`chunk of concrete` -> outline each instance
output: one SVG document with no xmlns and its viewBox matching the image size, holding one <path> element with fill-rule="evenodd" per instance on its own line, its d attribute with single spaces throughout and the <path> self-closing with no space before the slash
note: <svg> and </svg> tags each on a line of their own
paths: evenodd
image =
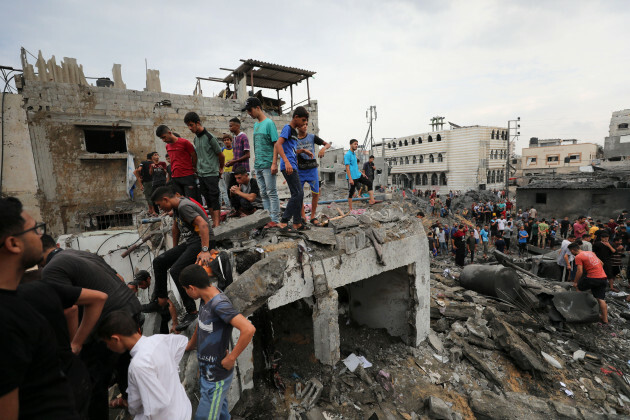
<svg viewBox="0 0 630 420">
<path fill-rule="evenodd" d="M 560 292 L 554 294 L 552 301 L 555 308 L 567 322 L 578 323 L 598 322 L 600 320 L 599 315 L 599 308 L 598 301 L 589 293 L 574 291 Z"/>
<path fill-rule="evenodd" d="M 578 361 L 580 361 L 584 359 L 586 354 L 586 352 L 582 350 L 578 350 L 573 353 L 573 360 Z"/>
<path fill-rule="evenodd" d="M 545 361 L 555 368 L 559 369 L 563 369 L 563 366 L 552 356 L 542 351 L 541 350 L 541 355 L 542 355 Z"/>
<path fill-rule="evenodd" d="M 499 388 L 503 388 L 503 385 L 500 379 L 494 372 L 486 363 L 481 355 L 477 352 L 468 344 L 462 343 L 463 354 L 470 363 L 477 369 L 482 372 L 487 379 L 491 382 L 498 386 Z"/>
<path fill-rule="evenodd" d="M 507 352 L 518 367 L 527 371 L 539 371 L 541 372 L 546 370 L 538 356 L 517 334 L 510 325 L 501 320 L 495 318 L 492 322 L 493 334 L 495 339 L 495 343 L 502 349 Z"/>
<path fill-rule="evenodd" d="M 439 398 L 431 396 L 427 400 L 427 406 L 429 414 L 429 418 L 433 419 L 442 420 L 451 420 L 452 416 L 452 411 L 446 402 Z"/>
<path fill-rule="evenodd" d="M 311 229 L 303 232 L 303 233 L 309 241 L 317 243 L 323 245 L 336 245 L 337 243 L 333 228 L 315 227 Z"/>
<path fill-rule="evenodd" d="M 259 210 L 251 215 L 244 217 L 231 219 L 227 222 L 213 229 L 213 236 L 215 241 L 229 239 L 242 233 L 249 233 L 254 229 L 262 227 L 271 221 L 270 214 L 267 210 Z"/>
<path fill-rule="evenodd" d="M 430 331 L 428 337 L 428 341 L 431 346 L 434 350 L 440 354 L 442 354 L 444 350 L 444 348 L 441 340 L 434 331 Z"/>
<path fill-rule="evenodd" d="M 343 230 L 359 226 L 359 222 L 356 217 L 349 215 L 336 220 L 330 220 L 330 224 L 334 230 L 335 234 Z"/>
<path fill-rule="evenodd" d="M 236 310 L 240 312 L 245 316 L 251 315 L 254 311 L 260 307 L 278 290 L 283 286 L 284 278 L 284 271 L 287 265 L 288 257 L 286 254 L 278 253 L 273 256 L 257 262 L 244 272 L 230 285 L 226 288 L 225 293 L 232 303 Z"/>
</svg>

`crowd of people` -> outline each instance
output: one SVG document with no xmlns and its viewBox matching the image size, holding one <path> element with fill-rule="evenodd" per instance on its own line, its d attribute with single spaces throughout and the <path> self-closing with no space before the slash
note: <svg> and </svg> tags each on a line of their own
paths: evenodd
<svg viewBox="0 0 630 420">
<path fill-rule="evenodd" d="M 570 281 L 576 289 L 582 291 L 590 290 L 599 303 L 602 323 L 608 324 L 605 291 L 620 292 L 614 282 L 622 278 L 623 259 L 630 248 L 630 220 L 626 210 L 606 222 L 582 215 L 571 221 L 567 215 L 561 219 L 540 217 L 536 208 L 516 209 L 514 201 L 504 199 L 474 204 L 463 212 L 469 223 L 459 223 L 453 226 L 441 222 L 437 216 L 428 233 L 429 249 L 432 257 L 454 255 L 456 265 L 463 267 L 468 255 L 471 264 L 481 259 L 488 260 L 489 247 L 493 246 L 496 250 L 506 254 L 517 252 L 519 257 L 528 256 L 528 245 L 544 249 L 558 249 L 557 263 L 559 267 L 558 281 Z M 430 195 L 428 213 L 435 215 L 435 204 L 439 199 Z M 448 197 L 447 215 L 450 210 L 450 202 Z M 630 273 L 630 261 L 625 272 Z"/>
<path fill-rule="evenodd" d="M 36 222 L 14 197 L 0 199 L 0 265 L 0 321 L 6 329 L 0 384 L 0 411 L 2 419 L 108 419 L 110 407 L 125 407 L 136 419 L 190 419 L 192 407 L 177 373 L 183 353 L 197 348 L 200 374 L 200 401 L 194 419 L 229 419 L 227 396 L 236 359 L 251 341 L 256 328 L 234 308 L 228 298 L 214 284 L 226 279 L 210 268 L 218 257 L 212 230 L 222 222 L 221 206 L 230 208 L 229 217 L 248 216 L 262 207 L 270 212 L 271 221 L 266 227 L 300 231 L 319 224 L 316 214 L 320 188 L 316 151 L 321 159 L 331 144 L 308 132 L 309 111 L 297 106 L 289 123 L 279 133 L 274 122 L 264 114 L 260 100 L 249 97 L 243 109 L 255 120 L 253 140 L 256 154 L 250 170 L 250 144 L 238 118 L 229 120 L 229 131 L 219 140 L 205 129 L 198 114 L 189 111 L 183 120 L 195 137 L 191 143 L 164 125 L 157 126 L 156 134 L 166 145 L 166 163 L 153 151 L 134 171 L 151 216 L 170 214 L 174 220 L 172 231 L 174 247 L 158 255 L 153 262 L 153 275 L 143 269 L 128 283 L 98 255 L 87 252 L 60 248 L 52 237 L 46 234 L 46 223 Z M 353 139 L 344 158 L 348 182 L 348 205 L 363 188 L 373 205 L 374 156 L 360 168 L 356 153 L 358 142 Z M 146 338 L 141 332 L 146 312 L 157 312 L 160 318 L 160 333 Z M 281 171 L 292 196 L 281 214 L 276 185 L 277 170 Z M 178 314 L 166 291 L 169 272 L 180 294 L 186 314 Z M 306 182 L 312 191 L 311 214 L 307 222 L 303 200 Z M 149 303 L 141 305 L 137 297 L 138 289 L 148 289 L 154 280 L 154 289 Z M 122 395 L 109 401 L 108 388 L 116 382 Z M 196 323 L 191 339 L 177 333 Z M 238 341 L 230 347 L 233 327 L 240 331 Z"/>
</svg>

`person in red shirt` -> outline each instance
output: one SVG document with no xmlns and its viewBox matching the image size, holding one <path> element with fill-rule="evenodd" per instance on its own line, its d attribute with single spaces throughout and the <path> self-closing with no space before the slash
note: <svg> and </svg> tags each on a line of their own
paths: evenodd
<svg viewBox="0 0 630 420">
<path fill-rule="evenodd" d="M 573 231 L 576 238 L 577 239 L 581 239 L 583 235 L 587 233 L 586 229 L 585 216 L 580 216 L 577 221 L 573 226 Z"/>
<path fill-rule="evenodd" d="M 169 128 L 165 125 L 160 125 L 156 130 L 156 134 L 166 145 L 166 149 L 171 162 L 171 187 L 178 193 L 183 196 L 192 198 L 200 202 L 195 173 L 197 159 L 197 155 L 194 146 L 188 140 L 175 136 Z"/>
<path fill-rule="evenodd" d="M 593 295 L 598 301 L 600 308 L 600 317 L 603 324 L 608 324 L 607 305 L 605 301 L 605 294 L 607 283 L 607 276 L 603 268 L 603 263 L 593 252 L 580 250 L 580 245 L 577 241 L 568 245 L 568 248 L 575 258 L 574 262 L 577 268 L 576 274 L 572 285 L 581 291 L 591 290 Z"/>
</svg>

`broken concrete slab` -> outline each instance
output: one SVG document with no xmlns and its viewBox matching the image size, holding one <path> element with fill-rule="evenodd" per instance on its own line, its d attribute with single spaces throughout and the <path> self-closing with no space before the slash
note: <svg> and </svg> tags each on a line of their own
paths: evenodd
<svg viewBox="0 0 630 420">
<path fill-rule="evenodd" d="M 505 351 L 506 351 L 518 367 L 527 371 L 545 371 L 545 369 L 536 353 L 523 341 L 510 325 L 503 321 L 495 318 L 492 322 L 492 326 L 496 344 Z"/>
<path fill-rule="evenodd" d="M 442 341 L 431 329 L 427 338 L 429 343 L 438 354 L 442 354 L 444 350 L 443 343 L 442 345 Z"/>
<path fill-rule="evenodd" d="M 555 368 L 559 369 L 563 369 L 563 367 L 558 360 L 552 356 L 542 351 L 540 352 L 545 361 Z"/>
<path fill-rule="evenodd" d="M 247 317 L 260 307 L 278 290 L 283 286 L 284 272 L 288 259 L 288 255 L 279 253 L 273 258 L 266 258 L 257 262 L 235 279 L 233 283 L 225 289 L 225 293 L 237 310 Z"/>
<path fill-rule="evenodd" d="M 249 234 L 253 230 L 264 226 L 271 221 L 270 213 L 266 210 L 259 210 L 251 215 L 240 218 L 229 219 L 229 221 L 220 225 L 217 227 L 213 228 L 214 238 L 215 241 L 219 241 L 228 239 L 232 239 L 236 236 L 245 233 Z"/>
<path fill-rule="evenodd" d="M 323 245 L 337 245 L 336 237 L 333 228 L 314 227 L 309 230 L 302 232 L 306 237 L 309 241 Z"/>
<path fill-rule="evenodd" d="M 567 322 L 581 323 L 596 322 L 600 320 L 599 315 L 599 306 L 597 300 L 589 293 L 574 291 L 560 292 L 554 294 L 552 301 L 555 308 Z"/>
<path fill-rule="evenodd" d="M 483 373 L 486 378 L 491 382 L 498 386 L 499 388 L 503 388 L 503 385 L 499 377 L 495 374 L 494 370 L 489 367 L 486 363 L 483 356 L 480 354 L 469 345 L 462 342 L 460 342 L 461 346 L 462 346 L 463 354 L 470 363 L 476 368 Z"/>
<path fill-rule="evenodd" d="M 426 400 L 426 405 L 428 409 L 428 414 L 431 419 L 444 420 L 451 420 L 453 412 L 446 402 L 439 398 L 431 396 Z"/>
<path fill-rule="evenodd" d="M 343 230 L 359 226 L 359 222 L 356 217 L 349 215 L 336 220 L 331 220 L 329 224 L 333 228 L 335 233 L 338 233 Z"/>
</svg>

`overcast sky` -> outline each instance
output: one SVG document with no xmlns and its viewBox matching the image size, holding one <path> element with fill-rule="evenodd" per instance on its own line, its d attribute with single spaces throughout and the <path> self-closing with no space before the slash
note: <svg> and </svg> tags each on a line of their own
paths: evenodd
<svg viewBox="0 0 630 420">
<path fill-rule="evenodd" d="M 20 67 L 19 52 L 20 45 L 36 55 L 41 48 L 45 58 L 76 57 L 88 76 L 111 76 L 112 63 L 122 63 L 122 76 L 129 89 L 145 88 L 145 57 L 150 68 L 159 69 L 164 92 L 192 94 L 196 76 L 225 76 L 219 67 L 235 68 L 244 57 L 317 71 L 310 84 L 311 96 L 319 101 L 320 136 L 336 146 L 345 146 L 350 138 L 364 139 L 367 129 L 365 110 L 375 104 L 378 114 L 374 129 L 375 138 L 404 136 L 430 131 L 429 118 L 438 115 L 460 125 L 507 125 L 507 120 L 521 116 L 521 134 L 517 152 L 534 136 L 542 138 L 571 138 L 604 144 L 612 111 L 630 108 L 630 56 L 627 45 L 630 38 L 630 4 L 625 0 L 585 1 L 443 1 L 324 1 L 284 2 L 280 1 L 230 2 L 188 0 L 184 2 L 111 0 L 107 2 L 59 0 L 55 1 L 3 2 L 4 21 L 0 30 L 0 65 Z M 203 86 L 205 96 L 217 93 L 224 86 L 207 82 Z M 296 98 L 306 98 L 305 85 L 296 91 Z"/>
</svg>

